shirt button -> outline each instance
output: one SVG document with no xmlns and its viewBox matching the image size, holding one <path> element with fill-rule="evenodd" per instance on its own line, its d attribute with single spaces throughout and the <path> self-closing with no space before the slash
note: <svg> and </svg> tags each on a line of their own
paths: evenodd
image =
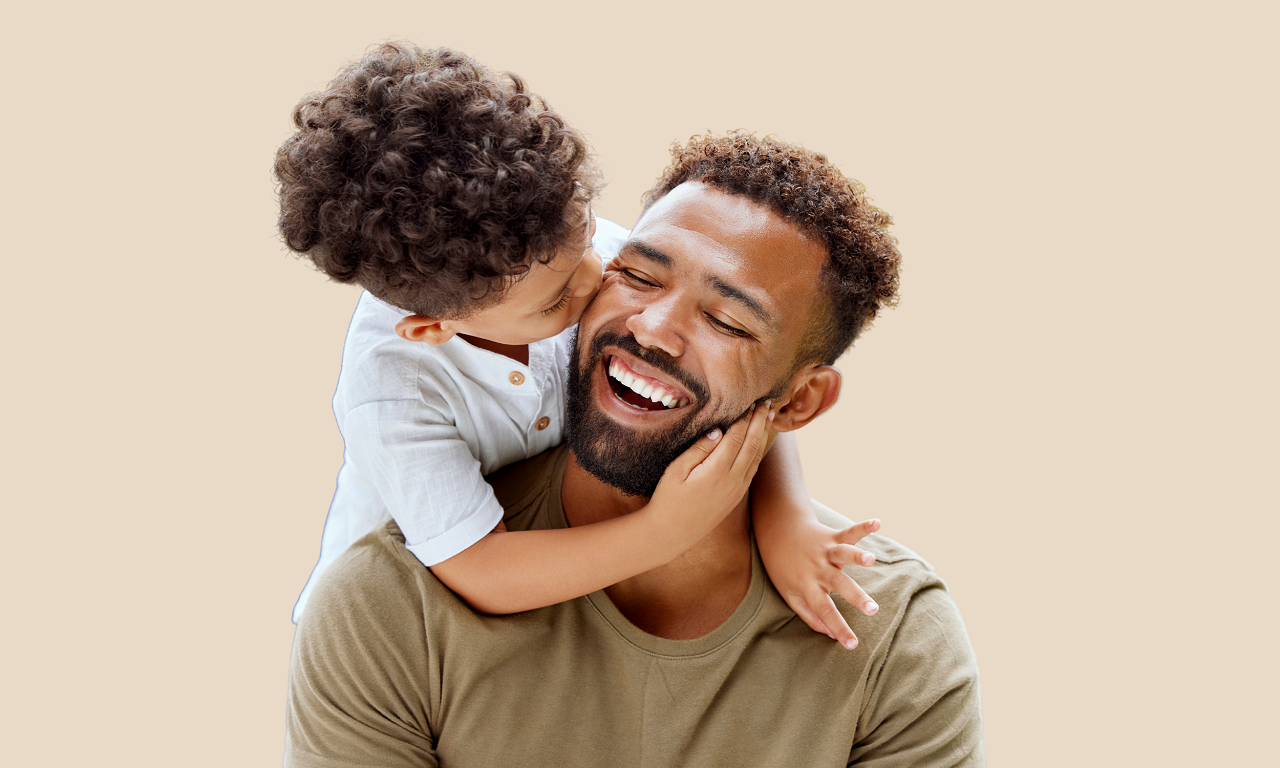
<svg viewBox="0 0 1280 768">
<path fill-rule="evenodd" d="M 514 385 L 521 385 L 524 381 L 525 378 L 523 374 L 517 371 L 512 371 L 509 376 L 509 381 Z"/>
<path fill-rule="evenodd" d="M 550 422 L 549 418 L 544 416 L 536 422 L 536 429 L 539 431 L 545 430 L 548 426 Z"/>
</svg>

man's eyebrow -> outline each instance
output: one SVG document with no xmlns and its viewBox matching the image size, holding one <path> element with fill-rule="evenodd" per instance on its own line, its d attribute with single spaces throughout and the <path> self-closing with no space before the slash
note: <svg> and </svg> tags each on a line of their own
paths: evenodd
<svg viewBox="0 0 1280 768">
<path fill-rule="evenodd" d="M 749 311 L 760 321 L 776 331 L 776 323 L 774 319 L 757 299 L 738 288 L 725 282 L 716 276 L 709 276 L 706 281 L 720 295 L 741 305 Z"/>
<path fill-rule="evenodd" d="M 660 266 L 667 268 L 672 267 L 674 262 L 672 258 L 666 254 L 641 241 L 635 240 L 627 240 L 620 250 L 625 250 L 629 249 L 634 250 L 649 260 L 654 262 Z"/>
<path fill-rule="evenodd" d="M 715 276 L 709 276 L 706 281 L 718 294 L 741 305 L 749 311 L 760 321 L 773 330 L 777 329 L 776 321 L 755 297 Z M 628 240 L 623 245 L 622 250 L 631 250 L 665 268 L 671 268 L 675 265 L 672 257 L 646 243 L 636 240 Z"/>
</svg>

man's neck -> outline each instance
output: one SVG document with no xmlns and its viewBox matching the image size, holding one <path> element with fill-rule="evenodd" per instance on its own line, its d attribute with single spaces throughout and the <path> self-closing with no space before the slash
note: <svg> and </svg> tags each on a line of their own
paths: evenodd
<svg viewBox="0 0 1280 768">
<path fill-rule="evenodd" d="M 707 537 L 667 564 L 618 583 L 604 590 L 620 612 L 639 628 L 651 634 L 670 639 L 691 639 L 707 635 L 729 618 L 744 597 L 750 584 L 752 564 L 748 500 L 746 496 Z M 625 495 L 586 472 L 571 453 L 562 480 L 561 499 L 567 522 L 571 526 L 586 525 L 634 512 L 648 503 L 648 499 Z"/>
</svg>

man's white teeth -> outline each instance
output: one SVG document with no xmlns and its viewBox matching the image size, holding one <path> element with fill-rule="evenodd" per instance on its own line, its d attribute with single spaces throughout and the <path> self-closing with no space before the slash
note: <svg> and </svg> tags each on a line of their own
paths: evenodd
<svg viewBox="0 0 1280 768">
<path fill-rule="evenodd" d="M 662 387 L 632 375 L 629 371 L 624 370 L 615 360 L 608 366 L 608 374 L 628 388 L 653 402 L 662 404 L 667 408 L 677 408 L 688 404 L 688 399 L 678 398 L 673 394 L 668 392 Z"/>
</svg>

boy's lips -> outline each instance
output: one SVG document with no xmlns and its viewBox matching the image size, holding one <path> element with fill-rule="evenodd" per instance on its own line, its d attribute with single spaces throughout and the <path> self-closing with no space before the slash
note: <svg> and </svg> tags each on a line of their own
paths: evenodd
<svg viewBox="0 0 1280 768">
<path fill-rule="evenodd" d="M 606 383 L 614 399 L 625 405 L 629 409 L 635 411 L 661 412 L 679 410 L 689 405 L 694 400 L 685 390 L 659 371 L 639 360 L 616 353 L 603 356 L 602 364 Z"/>
</svg>

